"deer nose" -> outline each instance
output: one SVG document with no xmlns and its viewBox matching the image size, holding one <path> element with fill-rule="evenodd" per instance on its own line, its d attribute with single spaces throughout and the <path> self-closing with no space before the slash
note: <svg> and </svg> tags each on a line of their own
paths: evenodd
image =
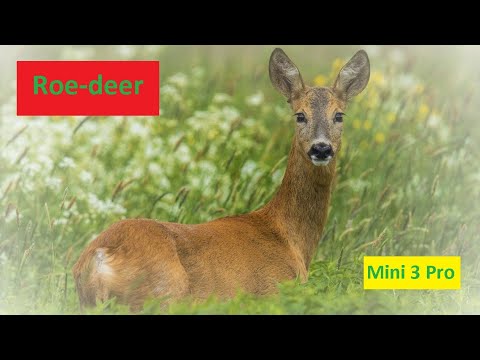
<svg viewBox="0 0 480 360">
<path fill-rule="evenodd" d="M 310 150 L 309 149 L 308 155 L 313 158 L 314 157 L 318 160 L 326 160 L 329 158 L 333 157 L 334 152 L 333 151 L 332 147 L 330 144 L 322 143 L 317 143 L 313 145 L 312 146 Z"/>
</svg>

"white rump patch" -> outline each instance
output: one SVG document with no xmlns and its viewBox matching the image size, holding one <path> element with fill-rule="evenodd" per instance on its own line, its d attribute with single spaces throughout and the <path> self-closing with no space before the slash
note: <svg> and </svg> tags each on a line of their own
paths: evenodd
<svg viewBox="0 0 480 360">
<path fill-rule="evenodd" d="M 105 252 L 105 250 L 100 248 L 96 250 L 96 264 L 97 272 L 104 275 L 113 275 L 113 271 L 111 267 L 107 264 L 107 258 Z"/>
</svg>

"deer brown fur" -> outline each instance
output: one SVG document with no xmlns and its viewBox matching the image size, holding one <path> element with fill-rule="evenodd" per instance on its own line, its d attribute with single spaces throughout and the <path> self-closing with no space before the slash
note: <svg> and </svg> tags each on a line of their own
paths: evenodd
<svg viewBox="0 0 480 360">
<path fill-rule="evenodd" d="M 305 86 L 297 68 L 281 49 L 275 49 L 270 59 L 270 77 L 277 90 L 287 98 L 298 120 L 284 178 L 278 191 L 271 201 L 259 210 L 237 216 L 231 216 L 200 224 L 178 224 L 146 219 L 133 219 L 119 221 L 100 234 L 83 252 L 73 270 L 81 305 L 91 305 L 112 297 L 136 310 L 140 309 L 147 297 L 159 297 L 172 300 L 188 296 L 202 300 L 212 294 L 223 298 L 232 297 L 240 289 L 258 295 L 274 293 L 277 289 L 277 283 L 283 280 L 298 278 L 307 281 L 309 266 L 325 226 L 336 169 L 336 158 L 341 146 L 342 118 L 347 102 L 366 87 L 369 77 L 369 59 L 364 51 L 358 51 L 341 70 L 332 88 L 316 88 Z"/>
</svg>

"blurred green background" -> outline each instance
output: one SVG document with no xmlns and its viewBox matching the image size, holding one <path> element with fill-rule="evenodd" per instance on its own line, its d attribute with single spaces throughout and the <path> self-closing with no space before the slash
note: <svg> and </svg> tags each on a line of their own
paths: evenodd
<svg viewBox="0 0 480 360">
<path fill-rule="evenodd" d="M 367 89 L 351 103 L 345 119 L 342 151 L 338 165 L 338 177 L 328 221 L 306 284 L 283 282 L 279 295 L 261 298 L 241 293 L 233 300 L 222 302 L 213 297 L 204 303 L 179 302 L 162 311 L 157 301 L 148 301 L 143 313 L 268 313 L 279 314 L 356 313 L 480 313 L 479 208 L 480 190 L 478 105 L 480 73 L 478 66 L 480 47 L 468 46 L 271 46 L 1 46 L 0 68 L 0 313 L 79 313 L 78 302 L 70 271 L 84 246 L 111 223 L 126 217 L 149 217 L 162 220 L 195 223 L 257 209 L 273 196 L 282 178 L 295 125 L 286 101 L 272 88 L 268 76 L 268 60 L 272 49 L 282 47 L 299 68 L 307 84 L 321 86 L 330 85 L 343 64 L 361 47 L 370 55 L 372 73 Z M 157 117 L 97 117 L 83 121 L 84 117 L 15 117 L 15 61 L 31 59 L 89 60 L 94 59 L 158 59 L 161 63 L 161 115 Z M 363 255 L 462 255 L 462 291 L 363 291 Z M 112 301 L 99 306 L 90 313 L 122 313 L 128 310 Z"/>
</svg>

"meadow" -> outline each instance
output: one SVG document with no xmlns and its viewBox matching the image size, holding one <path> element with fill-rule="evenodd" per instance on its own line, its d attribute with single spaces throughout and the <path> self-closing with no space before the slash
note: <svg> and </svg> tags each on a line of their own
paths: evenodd
<svg viewBox="0 0 480 360">
<path fill-rule="evenodd" d="M 145 217 L 184 223 L 196 223 L 258 209 L 272 197 L 282 180 L 296 122 L 284 98 L 274 90 L 268 77 L 268 57 L 275 46 L 226 47 L 218 46 L 80 46 L 27 49 L 23 58 L 94 59 L 157 59 L 161 61 L 161 112 L 159 117 L 16 117 L 14 80 L 2 88 L 0 115 L 0 314 L 80 314 L 71 268 L 86 245 L 108 225 L 123 218 Z M 308 85 L 330 86 L 339 70 L 355 51 L 364 47 L 371 59 L 371 78 L 366 90 L 352 101 L 345 115 L 342 147 L 328 221 L 306 283 L 291 281 L 279 284 L 279 295 L 259 298 L 241 292 L 233 300 L 221 301 L 213 296 L 205 302 L 180 301 L 163 310 L 154 299 L 146 303 L 143 314 L 449 314 L 480 313 L 480 188 L 478 107 L 480 74 L 475 64 L 479 49 L 462 47 L 313 46 L 281 46 L 299 68 Z M 460 255 L 462 259 L 462 290 L 363 290 L 363 259 L 364 255 Z M 129 313 L 113 300 L 87 311 L 93 314 Z"/>
</svg>

